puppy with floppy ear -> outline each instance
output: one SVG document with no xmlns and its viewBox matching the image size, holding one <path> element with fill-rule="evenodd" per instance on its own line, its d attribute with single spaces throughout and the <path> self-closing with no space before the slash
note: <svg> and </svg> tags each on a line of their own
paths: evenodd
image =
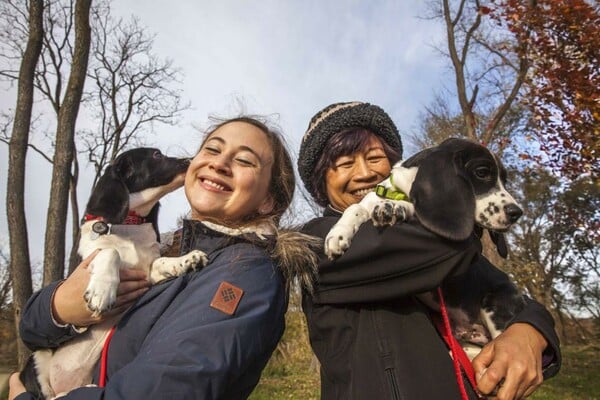
<svg viewBox="0 0 600 400">
<path fill-rule="evenodd" d="M 390 179 L 393 185 L 406 190 L 415 208 L 415 215 L 427 229 L 443 237 L 454 240 L 463 240 L 469 237 L 473 231 L 481 238 L 483 228 L 487 229 L 501 256 L 506 258 L 507 250 L 503 234 L 523 213 L 514 199 L 505 188 L 506 172 L 500 160 L 486 148 L 468 140 L 452 138 L 435 147 L 423 151 L 394 167 Z M 401 177 L 414 176 L 410 183 Z"/>
<path fill-rule="evenodd" d="M 448 139 L 439 145 L 425 150 L 404 161 L 393 166 L 390 176 L 377 187 L 376 192 L 369 193 L 358 203 L 348 207 L 325 239 L 325 252 L 331 260 L 342 255 L 350 245 L 352 238 L 362 223 L 371 218 L 375 226 L 393 225 L 396 221 L 416 217 L 424 227 L 444 238 L 457 241 L 468 239 L 474 232 L 480 235 L 484 228 L 489 231 L 501 255 L 506 256 L 507 250 L 502 234 L 522 215 L 522 211 L 513 198 L 505 189 L 506 172 L 499 159 L 485 147 L 466 139 Z M 442 285 L 456 332 L 460 332 L 460 339 L 481 345 L 501 332 L 509 321 L 524 305 L 524 299 L 506 275 L 491 266 L 483 266 L 477 262 L 462 276 L 449 279 Z M 435 296 L 419 295 L 421 300 L 433 309 L 439 308 Z M 491 337 L 479 334 L 483 329 L 474 329 L 481 319 Z M 477 348 L 469 354 L 472 358 L 479 352 Z"/>
<path fill-rule="evenodd" d="M 404 161 L 399 162 L 393 166 L 390 176 L 379 185 L 376 192 L 369 193 L 358 203 L 348 207 L 336 225 L 332 228 L 325 241 L 325 251 L 329 258 L 333 259 L 343 254 L 349 246 L 354 235 L 362 223 L 371 218 L 376 226 L 392 225 L 398 220 L 408 219 L 414 216 L 428 229 L 445 238 L 453 240 L 465 240 L 472 234 L 475 226 L 497 232 L 504 232 L 522 215 L 522 211 L 514 199 L 505 188 L 506 172 L 499 160 L 486 148 L 474 142 L 464 139 L 451 138 L 439 145 L 425 150 Z"/>
<path fill-rule="evenodd" d="M 464 173 L 461 155 L 441 149 L 428 149 L 409 159 L 402 164 L 402 168 L 417 168 L 416 176 L 408 194 L 414 206 L 416 215 L 420 222 L 429 230 L 441 236 L 454 240 L 464 240 L 471 235 L 475 218 L 475 198 L 473 190 Z"/>
<path fill-rule="evenodd" d="M 144 270 L 151 282 L 155 283 L 184 273 L 191 269 L 204 266 L 209 261 L 203 252 L 196 250 L 179 257 L 160 257 L 157 219 L 160 199 L 165 195 L 182 186 L 189 161 L 185 158 L 175 158 L 164 156 L 157 148 L 137 148 L 125 152 L 117 157 L 112 165 L 108 166 L 92 191 L 82 223 L 78 253 L 85 258 L 97 249 L 101 249 L 89 265 L 90 279 L 84 295 L 87 306 L 94 315 L 99 315 L 111 309 L 116 301 L 120 268 L 134 268 Z M 21 376 L 29 392 L 39 393 L 39 397 L 52 398 L 60 396 L 75 388 L 92 383 L 93 371 L 102 350 L 102 345 L 110 330 L 121 319 L 118 314 L 91 326 L 84 332 L 54 349 L 39 350 L 34 353 L 31 361 Z"/>
<path fill-rule="evenodd" d="M 142 216 L 144 221 L 151 223 L 156 233 L 156 240 L 160 239 L 158 224 L 159 199 L 165 195 L 178 188 L 183 184 L 183 175 L 189 163 L 188 158 L 178 159 L 165 156 L 158 149 L 148 148 L 138 148 L 126 152 L 120 155 L 106 168 L 96 184 L 86 206 L 86 215 L 100 218 L 108 224 L 123 224 L 131 213 Z"/>
</svg>

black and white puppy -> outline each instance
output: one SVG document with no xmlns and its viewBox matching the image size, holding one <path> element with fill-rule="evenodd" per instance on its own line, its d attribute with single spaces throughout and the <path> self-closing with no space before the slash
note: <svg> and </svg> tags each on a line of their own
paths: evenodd
<svg viewBox="0 0 600 400">
<path fill-rule="evenodd" d="M 82 223 L 80 241 L 78 250 L 81 257 L 85 258 L 97 249 L 101 249 L 88 266 L 91 276 L 84 297 L 88 307 L 97 316 L 111 309 L 116 300 L 120 268 L 133 268 L 145 270 L 152 284 L 207 264 L 207 257 L 203 252 L 195 250 L 181 257 L 160 257 L 157 220 L 160 198 L 183 185 L 186 171 L 189 165 L 189 159 L 167 157 L 156 148 L 137 148 L 122 153 L 108 166 L 92 191 Z M 93 369 L 100 356 L 102 345 L 109 331 L 119 321 L 120 315 L 90 327 L 82 334 L 55 349 L 36 351 L 20 376 L 29 392 L 41 394 L 46 399 L 57 397 L 74 389 L 91 383 Z"/>
<path fill-rule="evenodd" d="M 376 226 L 391 225 L 398 221 L 416 217 L 425 228 L 445 238 L 453 240 L 465 240 L 476 231 L 488 230 L 501 256 L 506 257 L 506 245 L 502 234 L 522 216 L 522 211 L 510 193 L 505 189 L 506 171 L 499 159 L 484 146 L 465 139 L 451 138 L 436 146 L 423 150 L 412 157 L 393 166 L 390 176 L 380 184 L 375 192 L 369 193 L 358 203 L 347 208 L 338 222 L 330 231 L 325 240 L 325 253 L 331 259 L 341 256 L 350 245 L 352 238 L 362 223 L 371 218 Z M 465 274 L 448 279 L 442 286 L 455 334 L 472 359 L 479 351 L 481 345 L 498 336 L 512 317 L 524 307 L 524 299 L 506 275 L 497 270 L 490 264 L 475 263 Z M 428 294 L 419 297 L 430 307 L 438 308 L 435 296 Z M 478 346 L 473 349 L 468 342 Z"/>
</svg>

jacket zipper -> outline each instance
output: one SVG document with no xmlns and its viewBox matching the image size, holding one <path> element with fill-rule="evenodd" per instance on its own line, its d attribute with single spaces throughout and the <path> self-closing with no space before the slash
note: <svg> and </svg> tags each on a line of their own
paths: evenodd
<svg viewBox="0 0 600 400">
<path fill-rule="evenodd" d="M 381 323 L 376 312 L 371 312 L 372 321 L 374 326 L 378 345 L 384 368 L 386 380 L 388 381 L 391 397 L 394 400 L 402 400 L 403 398 L 400 393 L 400 389 L 395 374 L 395 370 L 392 355 L 388 348 L 386 339 L 381 336 L 384 331 Z"/>
<path fill-rule="evenodd" d="M 401 400 L 401 396 L 399 392 L 399 388 L 396 380 L 394 368 L 389 368 L 384 371 L 386 371 L 386 375 L 390 386 L 390 390 L 392 395 L 393 400 Z"/>
</svg>

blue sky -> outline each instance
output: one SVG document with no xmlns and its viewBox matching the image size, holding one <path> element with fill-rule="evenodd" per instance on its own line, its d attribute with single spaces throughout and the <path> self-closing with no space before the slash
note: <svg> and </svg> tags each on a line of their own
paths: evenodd
<svg viewBox="0 0 600 400">
<path fill-rule="evenodd" d="M 160 147 L 166 154 L 191 155 L 198 146 L 201 134 L 195 127 L 207 127 L 208 115 L 230 116 L 240 111 L 237 99 L 241 100 L 248 112 L 272 116 L 286 135 L 290 149 L 295 157 L 303 134 L 312 115 L 332 102 L 360 100 L 380 105 L 392 116 L 404 138 L 416 124 L 418 115 L 444 85 L 451 87 L 454 83 L 443 58 L 434 47 L 445 44 L 441 23 L 420 18 L 425 12 L 425 1 L 367 0 L 339 0 L 251 1 L 235 0 L 203 1 L 113 0 L 113 14 L 127 18 L 135 14 L 150 33 L 156 34 L 153 53 L 162 58 L 169 58 L 184 73 L 183 96 L 194 108 L 186 112 L 178 126 L 155 126 L 155 134 L 147 137 L 146 143 Z M 49 165 L 33 152 L 29 152 L 26 199 L 28 227 L 33 261 L 41 261 L 51 170 Z M 162 203 L 160 223 L 162 231 L 173 228 L 177 217 L 189 210 L 182 190 L 171 194 Z M 7 146 L 0 144 L 0 244 L 8 245 L 5 205 L 6 191 Z M 84 170 L 79 195 L 81 209 L 85 205 L 90 188 L 91 170 Z M 3 111 L 15 106 L 15 93 L 1 85 L 0 107 Z M 406 154 L 412 153 L 411 146 L 405 146 Z"/>
</svg>

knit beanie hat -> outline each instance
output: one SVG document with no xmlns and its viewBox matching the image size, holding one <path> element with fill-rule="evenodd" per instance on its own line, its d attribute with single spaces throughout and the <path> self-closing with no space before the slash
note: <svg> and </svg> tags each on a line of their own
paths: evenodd
<svg viewBox="0 0 600 400">
<path fill-rule="evenodd" d="M 315 167 L 321 156 L 326 143 L 330 137 L 339 132 L 353 128 L 364 128 L 374 133 L 402 154 L 402 145 L 397 128 L 387 113 L 381 107 L 361 102 L 333 103 L 317 113 L 311 120 L 302 140 L 298 160 L 298 166 L 299 174 L 308 192 L 314 197 L 316 189 L 311 181 Z"/>
</svg>

